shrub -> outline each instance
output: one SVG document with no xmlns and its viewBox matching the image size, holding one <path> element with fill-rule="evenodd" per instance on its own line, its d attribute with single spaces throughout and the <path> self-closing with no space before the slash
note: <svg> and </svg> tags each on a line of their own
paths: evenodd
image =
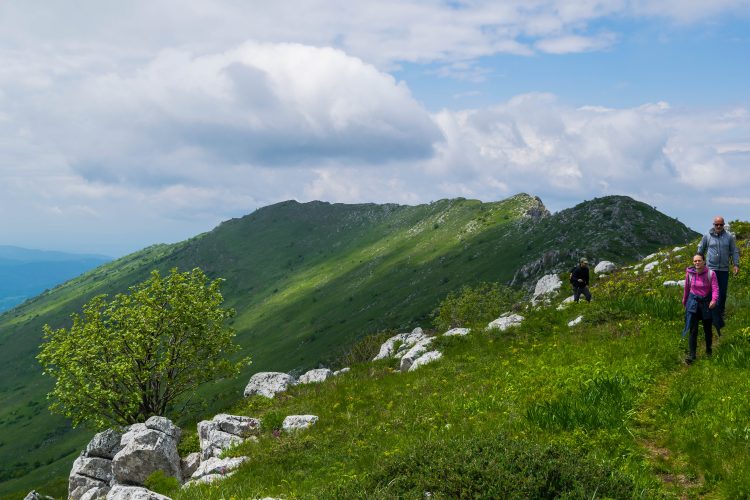
<svg viewBox="0 0 750 500">
<path fill-rule="evenodd" d="M 482 435 L 469 437 L 454 436 L 444 440 L 427 442 L 402 454 L 392 456 L 374 465 L 372 472 L 364 477 L 350 480 L 344 479 L 339 483 L 325 487 L 314 495 L 323 498 L 425 498 L 428 494 L 435 498 L 591 498 L 595 497 L 628 498 L 633 496 L 635 487 L 631 479 L 607 464 L 600 463 L 571 448 L 555 445 L 545 446 L 508 438 L 502 435 Z"/>
<path fill-rule="evenodd" d="M 441 332 L 457 327 L 484 328 L 491 321 L 495 319 L 501 314 L 509 310 L 515 302 L 519 300 L 521 296 L 520 292 L 497 283 L 482 283 L 473 287 L 465 286 L 458 292 L 450 292 L 433 313 L 434 317 L 433 323 L 437 330 Z"/>
</svg>

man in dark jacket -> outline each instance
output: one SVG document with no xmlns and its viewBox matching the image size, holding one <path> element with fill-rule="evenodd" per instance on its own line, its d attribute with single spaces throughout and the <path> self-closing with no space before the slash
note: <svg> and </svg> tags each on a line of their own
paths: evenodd
<svg viewBox="0 0 750 500">
<path fill-rule="evenodd" d="M 573 286 L 574 292 L 574 301 L 578 303 L 581 293 L 586 298 L 587 302 L 591 302 L 591 294 L 588 288 L 589 280 L 589 271 L 587 259 L 581 258 L 578 265 L 571 270 L 570 281 Z"/>
<path fill-rule="evenodd" d="M 728 287 L 730 263 L 731 261 L 733 273 L 737 274 L 739 270 L 739 253 L 734 235 L 724 230 L 725 222 L 723 217 L 718 216 L 713 219 L 713 227 L 703 237 L 697 248 L 697 253 L 705 255 L 708 268 L 716 274 L 719 290 L 719 300 L 715 309 L 713 323 L 719 332 L 724 325 L 724 311 Z"/>
</svg>

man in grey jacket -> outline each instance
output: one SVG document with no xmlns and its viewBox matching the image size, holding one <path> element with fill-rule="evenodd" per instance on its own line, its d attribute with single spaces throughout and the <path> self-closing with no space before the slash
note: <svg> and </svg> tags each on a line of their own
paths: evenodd
<svg viewBox="0 0 750 500">
<path fill-rule="evenodd" d="M 724 229 L 725 224 L 724 217 L 716 216 L 713 222 L 713 228 L 704 235 L 697 249 L 697 253 L 705 255 L 708 267 L 716 274 L 719 290 L 719 300 L 715 312 L 714 322 L 718 332 L 724 325 L 724 311 L 728 285 L 730 261 L 731 259 L 733 274 L 737 274 L 739 270 L 739 251 L 736 245 L 735 236 Z"/>
</svg>

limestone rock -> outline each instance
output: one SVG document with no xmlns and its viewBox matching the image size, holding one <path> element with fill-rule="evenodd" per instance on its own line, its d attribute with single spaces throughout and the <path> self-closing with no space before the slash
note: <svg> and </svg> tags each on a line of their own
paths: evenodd
<svg viewBox="0 0 750 500">
<path fill-rule="evenodd" d="M 114 456 L 112 463 L 112 468 L 115 480 L 119 484 L 142 485 L 147 477 L 153 473 L 160 470 L 181 482 L 181 462 L 177 449 L 177 440 L 174 436 L 179 436 L 179 432 L 175 431 L 173 424 L 162 417 L 153 417 L 147 421 L 154 428 L 150 428 L 145 424 L 134 424 L 126 434 L 122 436 L 121 443 L 125 447 Z"/>
<path fill-rule="evenodd" d="M 292 431 L 306 429 L 310 427 L 315 424 L 318 420 L 318 416 L 314 415 L 291 415 L 284 418 L 282 425 L 283 430 L 288 431 Z"/>
<path fill-rule="evenodd" d="M 203 461 L 191 477 L 192 480 L 199 479 L 205 476 L 214 475 L 224 476 L 240 467 L 243 463 L 247 461 L 249 457 L 237 457 L 220 459 L 215 457 L 212 457 L 205 461 Z"/>
<path fill-rule="evenodd" d="M 181 434 L 181 429 L 165 417 L 159 416 L 151 416 L 145 423 L 146 428 L 156 430 L 168 435 L 176 441 L 179 441 Z"/>
<path fill-rule="evenodd" d="M 190 478 L 196 470 L 197 470 L 201 463 L 201 452 L 193 452 L 186 457 L 181 460 L 181 469 L 183 478 Z"/>
<path fill-rule="evenodd" d="M 500 331 L 504 331 L 513 326 L 519 325 L 523 321 L 523 317 L 517 314 L 505 313 L 498 318 L 489 323 L 488 326 L 489 329 L 499 329 Z"/>
<path fill-rule="evenodd" d="M 84 455 L 80 455 L 75 461 L 70 474 L 76 474 L 101 481 L 108 484 L 112 479 L 113 475 L 112 470 L 112 464 L 111 460 L 97 457 L 87 457 Z"/>
<path fill-rule="evenodd" d="M 470 329 L 468 328 L 452 328 L 444 333 L 443 336 L 463 336 L 467 335 L 470 331 Z"/>
<path fill-rule="evenodd" d="M 565 299 L 560 303 L 556 309 L 557 310 L 559 311 L 564 309 L 570 304 L 574 302 L 574 296 L 572 295 Z"/>
<path fill-rule="evenodd" d="M 578 316 L 578 317 L 574 319 L 567 323 L 568 327 L 572 327 L 577 325 L 581 323 L 583 319 L 583 316 Z"/>
<path fill-rule="evenodd" d="M 442 353 L 438 351 L 429 351 L 418 358 L 412 363 L 408 370 L 413 371 L 422 366 L 431 362 L 438 360 L 442 358 Z"/>
<path fill-rule="evenodd" d="M 645 265 L 643 269 L 644 272 L 649 272 L 659 265 L 659 263 L 655 261 L 654 262 L 650 262 Z"/>
<path fill-rule="evenodd" d="M 325 368 L 317 369 L 310 370 L 304 374 L 299 377 L 298 382 L 300 384 L 319 383 L 324 381 L 329 377 L 333 376 L 333 372 L 329 369 Z"/>
<path fill-rule="evenodd" d="M 112 487 L 112 488 L 107 495 L 107 500 L 171 500 L 170 498 L 159 494 L 142 487 L 132 486 L 127 486 L 118 484 Z"/>
<path fill-rule="evenodd" d="M 47 495 L 42 495 L 34 490 L 31 490 L 24 498 L 24 500 L 54 500 L 53 497 L 45 496 Z"/>
<path fill-rule="evenodd" d="M 244 396 L 247 397 L 254 395 L 261 395 L 272 399 L 277 393 L 286 391 L 288 387 L 292 386 L 296 383 L 294 377 L 285 373 L 275 372 L 260 372 L 253 375 L 247 385 L 244 391 Z"/>
<path fill-rule="evenodd" d="M 535 305 L 544 300 L 546 296 L 555 292 L 561 288 L 562 282 L 557 274 L 548 274 L 539 279 L 536 285 L 532 299 L 532 304 Z"/>
<path fill-rule="evenodd" d="M 333 372 L 333 375 L 336 376 L 342 375 L 351 371 L 351 368 L 349 367 L 345 367 L 341 369 Z"/>
<path fill-rule="evenodd" d="M 601 261 L 595 266 L 594 270 L 595 274 L 610 273 L 617 269 L 617 265 L 610 261 Z"/>
<path fill-rule="evenodd" d="M 69 500 L 80 500 L 88 491 L 96 489 L 109 488 L 109 484 L 110 483 L 78 474 L 74 474 L 72 470 L 69 477 L 68 496 Z"/>
<path fill-rule="evenodd" d="M 230 447 L 235 446 L 243 442 L 249 437 L 259 433 L 261 426 L 260 420 L 245 416 L 238 416 L 223 414 L 219 414 L 209 421 L 202 421 L 197 424 L 198 433 L 201 450 L 201 459 L 206 460 L 217 456 Z"/>
<path fill-rule="evenodd" d="M 680 284 L 676 281 L 672 280 L 668 280 L 663 282 L 663 286 L 666 287 L 678 287 L 679 285 Z"/>
<path fill-rule="evenodd" d="M 106 499 L 107 495 L 110 490 L 110 487 L 103 487 L 101 488 L 96 488 L 88 490 L 84 495 L 80 497 L 80 500 L 95 500 Z"/>
<path fill-rule="evenodd" d="M 417 358 L 423 355 L 428 349 L 429 345 L 433 342 L 434 338 L 430 337 L 427 337 L 410 348 L 401 358 L 400 367 L 400 372 L 407 372 Z"/>
<path fill-rule="evenodd" d="M 88 444 L 85 451 L 85 455 L 89 457 L 98 457 L 111 460 L 122 448 L 120 444 L 122 433 L 119 432 L 113 429 L 109 429 L 96 434 Z"/>
<path fill-rule="evenodd" d="M 401 333 L 392 337 L 382 344 L 378 354 L 372 359 L 374 361 L 391 357 L 395 357 L 399 358 L 415 344 L 427 337 L 423 332 L 422 328 L 417 327 L 411 333 Z"/>
</svg>

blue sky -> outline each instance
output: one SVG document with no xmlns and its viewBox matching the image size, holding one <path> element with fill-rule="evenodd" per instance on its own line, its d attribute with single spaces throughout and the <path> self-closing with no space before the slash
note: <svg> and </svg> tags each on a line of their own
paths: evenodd
<svg viewBox="0 0 750 500">
<path fill-rule="evenodd" d="M 154 243 L 178 241 L 213 228 L 221 221 L 285 199 L 414 204 L 460 196 L 494 202 L 524 191 L 540 197 L 553 212 L 599 196 L 619 194 L 637 198 L 703 232 L 715 214 L 747 220 L 750 204 L 750 0 L 659 0 L 523 0 L 441 2 L 417 0 L 288 0 L 284 2 L 249 2 L 237 0 L 134 0 L 125 4 L 85 0 L 62 3 L 27 0 L 0 3 L 0 211 L 0 244 L 120 256 Z"/>
</svg>

